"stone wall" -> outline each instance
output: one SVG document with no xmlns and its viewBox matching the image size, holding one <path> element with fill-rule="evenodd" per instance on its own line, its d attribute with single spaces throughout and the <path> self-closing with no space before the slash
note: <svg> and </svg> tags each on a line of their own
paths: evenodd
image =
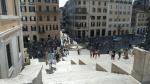
<svg viewBox="0 0 150 84">
<path fill-rule="evenodd" d="M 133 51 L 134 57 L 134 61 L 132 73 L 132 76 L 143 84 L 150 84 L 150 52 L 144 50 L 136 47 L 136 49 L 135 47 Z"/>
</svg>

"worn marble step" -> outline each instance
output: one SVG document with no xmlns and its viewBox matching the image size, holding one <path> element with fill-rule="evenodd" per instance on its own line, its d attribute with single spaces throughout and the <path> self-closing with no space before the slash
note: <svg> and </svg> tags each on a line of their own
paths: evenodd
<svg viewBox="0 0 150 84">
<path fill-rule="evenodd" d="M 128 75 L 116 74 L 104 72 L 94 71 L 76 71 L 78 72 L 74 72 L 58 73 L 50 75 L 46 78 L 43 80 L 43 84 L 142 84 L 140 83 L 132 77 Z"/>
</svg>

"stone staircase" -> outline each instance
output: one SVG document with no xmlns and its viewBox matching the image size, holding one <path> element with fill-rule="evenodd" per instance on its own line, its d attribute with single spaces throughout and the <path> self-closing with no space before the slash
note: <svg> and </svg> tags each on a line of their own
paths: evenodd
<svg viewBox="0 0 150 84">
<path fill-rule="evenodd" d="M 129 71 L 133 70 L 131 68 L 133 65 L 131 61 L 133 61 L 133 59 L 129 60 L 126 60 L 120 59 L 120 61 L 113 61 L 111 60 L 109 55 L 105 54 L 102 54 L 100 58 L 96 59 L 88 57 L 90 56 L 83 55 L 77 56 L 79 55 L 73 56 L 75 55 L 61 58 L 64 61 L 61 61 L 54 66 L 56 69 L 56 71 L 55 72 L 51 74 L 47 74 L 45 71 L 45 69 L 48 69 L 48 66 L 43 67 L 42 78 L 43 84 L 142 84 L 139 82 L 130 75 L 132 73 Z"/>
</svg>

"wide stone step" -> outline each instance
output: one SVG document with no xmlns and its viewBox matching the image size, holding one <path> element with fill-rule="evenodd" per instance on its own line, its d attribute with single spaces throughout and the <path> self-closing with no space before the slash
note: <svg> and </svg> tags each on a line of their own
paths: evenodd
<svg viewBox="0 0 150 84">
<path fill-rule="evenodd" d="M 76 71 L 78 72 L 73 72 L 61 73 L 57 73 L 47 76 L 48 77 L 43 80 L 43 84 L 140 84 L 139 82 L 132 77 L 128 75 L 115 74 L 111 73 L 102 72 L 96 71 Z"/>
<path fill-rule="evenodd" d="M 70 72 L 83 71 L 96 71 L 96 66 L 91 64 L 87 65 L 71 65 L 57 66 L 56 64 L 56 67 L 57 71 L 56 69 L 55 73 L 59 73 Z"/>
</svg>

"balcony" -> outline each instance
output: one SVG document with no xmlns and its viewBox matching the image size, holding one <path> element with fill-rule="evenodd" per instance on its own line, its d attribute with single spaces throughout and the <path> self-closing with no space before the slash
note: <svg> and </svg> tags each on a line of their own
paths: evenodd
<svg viewBox="0 0 150 84">
<path fill-rule="evenodd" d="M 87 14 L 89 13 L 85 11 L 83 12 L 75 12 L 75 14 Z"/>
<path fill-rule="evenodd" d="M 57 9 L 56 11 L 52 10 L 39 10 L 41 11 L 38 10 L 35 12 L 40 13 L 59 13 L 59 11 Z"/>
</svg>

